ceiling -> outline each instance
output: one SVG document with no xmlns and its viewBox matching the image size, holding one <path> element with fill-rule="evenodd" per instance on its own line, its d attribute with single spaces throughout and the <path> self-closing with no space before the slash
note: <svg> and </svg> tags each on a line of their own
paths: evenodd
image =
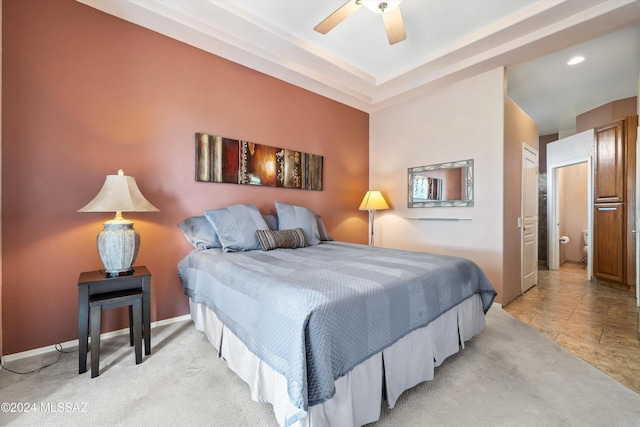
<svg viewBox="0 0 640 427">
<path fill-rule="evenodd" d="M 640 70 L 640 0 L 404 0 L 400 5 L 408 40 L 389 46 L 381 16 L 362 7 L 324 36 L 312 28 L 348 0 L 76 0 L 90 6 L 361 110 L 371 113 L 479 73 L 503 66 L 508 70 L 508 95 L 539 124 L 541 135 L 574 129 L 576 115 L 611 101 L 637 95 Z M 587 58 L 582 64 L 570 67 L 565 63 L 573 54 L 581 54 Z"/>
</svg>

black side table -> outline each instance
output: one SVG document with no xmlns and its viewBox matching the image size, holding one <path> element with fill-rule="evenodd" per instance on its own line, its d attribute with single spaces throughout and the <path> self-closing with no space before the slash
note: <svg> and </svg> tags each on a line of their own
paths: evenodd
<svg viewBox="0 0 640 427">
<path fill-rule="evenodd" d="M 144 339 L 145 355 L 149 355 L 151 351 L 150 334 L 150 298 L 151 274 L 145 266 L 135 266 L 133 274 L 116 277 L 107 277 L 103 270 L 84 272 L 80 274 L 78 282 L 78 311 L 79 333 L 79 373 L 81 374 L 87 371 L 86 365 L 88 345 L 89 311 L 89 302 L 90 296 L 107 293 L 140 289 L 142 293 L 142 334 Z"/>
</svg>

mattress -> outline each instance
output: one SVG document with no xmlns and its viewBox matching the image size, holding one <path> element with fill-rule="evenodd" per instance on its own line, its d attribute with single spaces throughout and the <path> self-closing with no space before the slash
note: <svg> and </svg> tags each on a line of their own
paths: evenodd
<svg viewBox="0 0 640 427">
<path fill-rule="evenodd" d="M 379 420 L 383 403 L 393 409 L 397 400 L 404 391 L 422 382 L 432 380 L 437 366 L 464 347 L 464 343 L 482 331 L 486 324 L 480 295 L 474 295 L 424 327 L 412 332 L 386 349 L 372 356 L 358 365 L 347 374 L 335 381 L 336 392 L 331 399 L 323 403 L 309 407 L 306 416 L 289 425 L 296 427 L 360 426 Z M 299 411 L 288 398 L 286 379 L 249 350 L 240 339 L 221 322 L 213 311 L 204 304 L 195 303 L 190 299 L 191 317 L 197 330 L 203 331 L 208 339 L 228 365 L 249 387 L 251 400 L 271 404 L 278 424 L 283 427 Z"/>
<path fill-rule="evenodd" d="M 250 352 L 276 372 L 284 377 L 289 401 L 297 410 L 290 413 L 282 425 L 290 425 L 307 417 L 308 409 L 331 400 L 337 392 L 336 382 L 375 355 L 385 351 L 411 333 L 429 326 L 434 321 L 449 318 L 457 320 L 449 332 L 457 352 L 459 337 L 456 307 L 469 299 L 479 300 L 482 315 L 489 308 L 496 294 L 488 279 L 476 264 L 466 258 L 381 248 L 338 242 L 327 242 L 319 245 L 297 249 L 279 249 L 268 251 L 225 252 L 215 249 L 192 252 L 179 263 L 178 270 L 185 292 L 193 302 L 208 307 L 225 326 Z M 436 362 L 441 345 L 433 349 Z"/>
</svg>

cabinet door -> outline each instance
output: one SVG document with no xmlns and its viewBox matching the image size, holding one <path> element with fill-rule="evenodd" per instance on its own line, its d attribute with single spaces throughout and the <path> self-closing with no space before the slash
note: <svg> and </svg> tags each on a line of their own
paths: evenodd
<svg viewBox="0 0 640 427">
<path fill-rule="evenodd" d="M 623 121 L 617 121 L 605 126 L 595 129 L 594 191 L 595 195 L 594 203 L 619 202 L 625 202 L 625 189 L 624 185 L 625 171 L 623 135 L 624 125 Z"/>
<path fill-rule="evenodd" d="M 624 238 L 625 234 L 625 213 L 624 204 L 620 203 L 608 203 L 604 204 L 595 205 L 593 220 L 594 224 L 593 249 L 593 274 L 596 278 L 619 283 L 623 283 L 625 278 L 625 250 L 626 242 Z"/>
<path fill-rule="evenodd" d="M 636 223 L 636 162 L 638 126 L 638 116 L 632 116 L 625 119 L 625 134 L 626 180 L 625 186 L 626 190 L 625 204 L 626 210 L 626 275 L 625 284 L 635 289 L 636 277 L 636 240 L 637 236 Z"/>
</svg>

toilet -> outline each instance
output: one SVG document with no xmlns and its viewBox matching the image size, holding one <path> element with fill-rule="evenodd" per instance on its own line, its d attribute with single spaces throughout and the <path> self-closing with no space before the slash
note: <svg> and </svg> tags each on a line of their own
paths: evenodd
<svg viewBox="0 0 640 427">
<path fill-rule="evenodd" d="M 588 230 L 582 230 L 582 235 L 584 243 L 583 249 L 583 253 L 584 255 L 582 259 L 582 263 L 586 264 L 588 259 Z"/>
</svg>

